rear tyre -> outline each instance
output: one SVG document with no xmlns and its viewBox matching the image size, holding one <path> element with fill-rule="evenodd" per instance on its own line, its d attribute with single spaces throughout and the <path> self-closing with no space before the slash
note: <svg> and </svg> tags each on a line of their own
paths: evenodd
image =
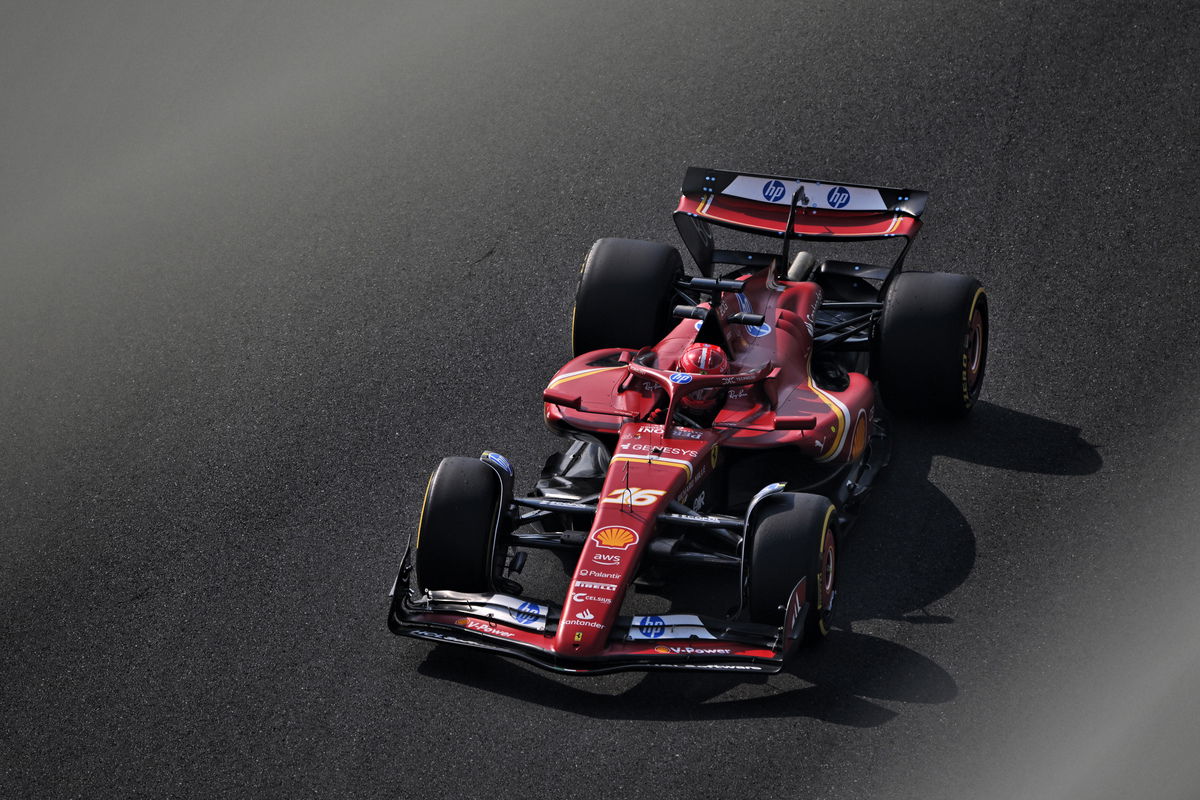
<svg viewBox="0 0 1200 800">
<path fill-rule="evenodd" d="M 986 294 L 978 281 L 968 276 L 946 273 L 906 273 L 896 276 L 885 295 L 876 356 L 877 374 L 884 403 L 893 410 L 915 414 L 953 418 L 965 416 L 977 402 L 982 386 L 986 366 L 988 331 L 988 304 Z"/>
<path fill-rule="evenodd" d="M 800 638 L 801 644 L 812 644 L 822 640 L 829 630 L 829 621 L 836 592 L 838 554 L 835 527 L 835 508 L 827 498 L 817 495 L 794 493 L 782 493 L 766 498 L 755 512 L 750 553 L 748 597 L 751 621 L 773 625 L 782 624 L 791 593 L 802 579 L 807 579 L 806 600 L 810 606 Z"/>
<path fill-rule="evenodd" d="M 486 592 L 492 590 L 494 575 L 506 551 L 506 531 L 501 524 L 507 503 L 498 472 L 480 460 L 460 457 L 444 458 L 432 475 L 427 486 L 418 529 L 415 550 L 415 565 L 418 583 L 423 590 L 447 590 L 463 592 Z"/>
<path fill-rule="evenodd" d="M 605 237 L 594 244 L 583 265 L 576 295 L 572 324 L 572 349 L 575 356 L 605 348 L 641 348 L 657 343 L 669 330 L 672 322 L 671 309 L 675 282 L 682 276 L 683 268 L 681 257 L 675 248 L 654 242 Z"/>
</svg>

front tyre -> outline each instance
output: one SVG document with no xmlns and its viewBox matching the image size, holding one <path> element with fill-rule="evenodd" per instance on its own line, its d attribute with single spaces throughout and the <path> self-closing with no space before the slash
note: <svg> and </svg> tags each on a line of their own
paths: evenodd
<svg viewBox="0 0 1200 800">
<path fill-rule="evenodd" d="M 958 274 L 904 272 L 894 278 L 885 296 L 876 352 L 876 372 L 884 403 L 892 410 L 916 414 L 953 418 L 965 416 L 975 405 L 981 392 L 987 359 L 988 325 L 988 301 L 985 291 L 975 278 Z"/>
<path fill-rule="evenodd" d="M 805 602 L 810 606 L 800 636 L 800 643 L 806 645 L 821 641 L 828 632 L 837 583 L 838 553 L 835 527 L 836 517 L 834 505 L 824 496 L 796 493 L 781 493 L 765 498 L 755 510 L 749 556 L 747 592 L 751 621 L 773 625 L 783 624 L 788 600 L 801 580 L 806 580 Z"/>
<path fill-rule="evenodd" d="M 575 356 L 605 348 L 623 348 L 638 349 L 655 344 L 668 332 L 672 323 L 671 308 L 676 282 L 683 274 L 682 260 L 676 248 L 655 242 L 605 237 L 595 242 L 582 267 L 572 320 L 572 349 Z"/>
<path fill-rule="evenodd" d="M 419 586 L 424 590 L 446 590 L 474 593 L 492 591 L 494 576 L 501 565 L 507 547 L 504 515 L 508 509 L 504 483 L 494 468 L 477 459 L 451 457 L 443 459 L 432 475 L 427 486 L 415 543 L 415 567 Z"/>
</svg>

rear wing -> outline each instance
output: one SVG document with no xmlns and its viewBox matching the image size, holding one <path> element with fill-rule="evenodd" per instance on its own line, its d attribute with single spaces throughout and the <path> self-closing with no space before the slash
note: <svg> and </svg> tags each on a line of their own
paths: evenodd
<svg viewBox="0 0 1200 800">
<path fill-rule="evenodd" d="M 734 263 L 758 267 L 767 263 L 762 254 L 714 250 L 711 224 L 756 234 L 806 240 L 867 240 L 903 237 L 911 242 L 921 227 L 920 217 L 929 195 L 924 191 L 827 182 L 777 176 L 689 167 L 684 179 L 680 203 L 673 216 L 680 235 L 703 273 L 710 276 L 713 263 Z"/>
</svg>

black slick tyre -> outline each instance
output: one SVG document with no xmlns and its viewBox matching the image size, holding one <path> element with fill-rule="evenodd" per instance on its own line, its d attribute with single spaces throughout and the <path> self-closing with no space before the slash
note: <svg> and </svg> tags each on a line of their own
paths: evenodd
<svg viewBox="0 0 1200 800">
<path fill-rule="evenodd" d="M 415 568 L 420 587 L 425 590 L 447 590 L 463 592 L 486 592 L 492 590 L 494 571 L 505 551 L 504 537 L 507 532 L 501 528 L 501 515 L 506 511 L 502 482 L 495 470 L 480 460 L 461 457 L 444 458 L 429 480 L 418 526 L 415 548 Z"/>
<path fill-rule="evenodd" d="M 894 278 L 885 296 L 875 356 L 875 369 L 884 403 L 889 409 L 910 414 L 953 418 L 965 416 L 978 400 L 986 368 L 988 329 L 988 303 L 986 294 L 978 281 L 968 276 L 948 273 L 904 272 Z"/>
<path fill-rule="evenodd" d="M 575 356 L 605 348 L 641 348 L 657 343 L 668 331 L 672 322 L 671 311 L 675 282 L 683 275 L 682 259 L 675 248 L 654 242 L 605 237 L 594 243 L 583 265 L 577 290 L 572 321 L 572 349 Z"/>
<path fill-rule="evenodd" d="M 836 592 L 838 553 L 835 527 L 836 519 L 835 506 L 824 496 L 796 493 L 781 493 L 764 499 L 755 510 L 748 568 L 748 602 L 751 621 L 778 626 L 784 622 L 785 610 L 791 594 L 802 579 L 806 579 L 806 597 L 809 607 L 800 639 L 801 644 L 812 644 L 822 640 L 829 630 L 829 621 Z"/>
</svg>

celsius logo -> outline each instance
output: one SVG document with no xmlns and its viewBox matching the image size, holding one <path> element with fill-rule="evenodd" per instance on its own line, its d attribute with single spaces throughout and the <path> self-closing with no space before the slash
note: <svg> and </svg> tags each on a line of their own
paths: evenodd
<svg viewBox="0 0 1200 800">
<path fill-rule="evenodd" d="M 521 605 L 517 611 L 511 613 L 512 617 L 519 623 L 524 624 L 530 624 L 539 618 L 541 614 L 541 610 L 539 605 L 531 602 L 526 602 Z"/>
<path fill-rule="evenodd" d="M 639 632 L 644 636 L 651 639 L 656 639 L 662 637 L 665 631 L 665 622 L 661 617 L 655 616 L 643 617 L 639 625 Z"/>
<path fill-rule="evenodd" d="M 850 193 L 846 188 L 838 186 L 830 190 L 827 195 L 827 202 L 830 207 L 834 209 L 840 209 L 846 206 L 850 200 Z"/>
<path fill-rule="evenodd" d="M 764 198 L 770 202 L 777 202 L 783 198 L 786 192 L 784 184 L 778 180 L 771 180 L 764 184 L 762 191 Z"/>
</svg>

